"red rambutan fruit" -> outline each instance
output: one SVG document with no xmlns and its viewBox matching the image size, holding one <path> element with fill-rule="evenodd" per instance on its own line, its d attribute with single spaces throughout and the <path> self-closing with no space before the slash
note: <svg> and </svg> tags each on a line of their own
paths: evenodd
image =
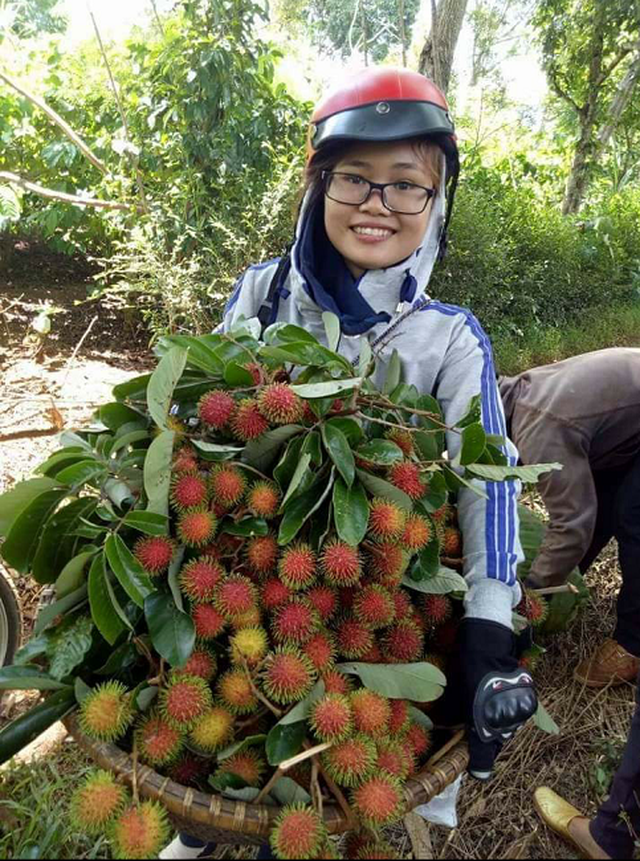
<svg viewBox="0 0 640 861">
<path fill-rule="evenodd" d="M 313 808 L 299 804 L 294 804 L 283 808 L 278 817 L 270 836 L 270 844 L 277 857 L 283 859 L 311 859 L 318 858 L 318 854 L 327 840 L 327 833 L 325 825 Z"/>
<path fill-rule="evenodd" d="M 394 699 L 389 699 L 390 710 L 389 723 L 389 734 L 391 737 L 403 734 L 408 728 L 410 723 L 409 704 L 406 700 Z"/>
<path fill-rule="evenodd" d="M 275 639 L 278 643 L 299 645 L 307 642 L 318 629 L 320 625 L 320 619 L 315 609 L 304 600 L 295 598 L 289 602 L 277 608 L 274 612 L 272 620 L 272 632 Z"/>
<path fill-rule="evenodd" d="M 315 554 L 309 545 L 303 542 L 298 542 L 284 550 L 278 564 L 279 577 L 286 586 L 294 591 L 305 589 L 316 580 L 316 558 Z"/>
<path fill-rule="evenodd" d="M 197 602 L 205 602 L 212 599 L 219 584 L 225 575 L 224 570 L 217 561 L 207 556 L 202 556 L 197 559 L 193 560 L 182 567 L 178 578 L 180 589 L 186 596 Z"/>
<path fill-rule="evenodd" d="M 215 775 L 228 774 L 232 774 L 242 779 L 248 786 L 259 787 L 262 781 L 262 776 L 267 769 L 267 765 L 263 757 L 253 750 L 244 750 L 220 761 Z"/>
<path fill-rule="evenodd" d="M 159 766 L 164 765 L 176 759 L 182 748 L 184 741 L 183 732 L 171 725 L 158 714 L 152 713 L 141 720 L 136 729 L 135 735 L 140 755 L 143 761 L 153 766 Z"/>
<path fill-rule="evenodd" d="M 443 505 L 431 513 L 431 517 L 436 521 L 444 524 L 455 523 L 457 516 L 455 507 L 446 501 Z"/>
<path fill-rule="evenodd" d="M 325 687 L 326 694 L 333 693 L 347 695 L 352 689 L 352 683 L 351 679 L 339 670 L 335 669 L 330 669 L 323 672 L 321 677 Z"/>
<path fill-rule="evenodd" d="M 452 526 L 446 528 L 443 535 L 441 551 L 445 557 L 457 559 L 462 557 L 463 553 L 463 548 L 462 535 L 459 529 Z"/>
<path fill-rule="evenodd" d="M 248 714 L 256 710 L 258 704 L 249 679 L 242 669 L 226 671 L 218 680 L 216 690 L 217 696 L 223 706 L 233 713 L 239 715 Z"/>
<path fill-rule="evenodd" d="M 252 514 L 257 517 L 261 517 L 267 519 L 271 519 L 276 516 L 280 502 L 281 496 L 280 492 L 276 484 L 270 481 L 258 481 L 253 484 L 247 493 L 246 500 L 247 506 Z"/>
<path fill-rule="evenodd" d="M 153 576 L 159 575 L 168 569 L 174 554 L 176 545 L 173 540 L 165 536 L 149 536 L 138 539 L 135 544 L 133 550 L 133 554 L 140 563 L 147 573 Z"/>
<path fill-rule="evenodd" d="M 212 469 L 209 481 L 212 497 L 216 504 L 225 509 L 231 508 L 240 502 L 246 491 L 247 481 L 245 476 L 241 469 L 231 464 L 221 464 Z"/>
<path fill-rule="evenodd" d="M 206 681 L 201 677 L 171 674 L 168 685 L 160 691 L 158 699 L 161 713 L 168 723 L 182 730 L 187 730 L 210 706 L 212 702 L 212 696 L 211 691 Z"/>
<path fill-rule="evenodd" d="M 371 572 L 376 579 L 388 589 L 394 589 L 399 586 L 410 561 L 410 556 L 400 545 L 387 541 L 368 547 Z"/>
<path fill-rule="evenodd" d="M 407 517 L 401 540 L 401 544 L 412 552 L 419 550 L 426 546 L 431 540 L 433 535 L 433 531 L 427 518 L 417 514 L 412 514 Z"/>
<path fill-rule="evenodd" d="M 250 373 L 256 386 L 261 385 L 264 381 L 266 377 L 266 369 L 258 363 L 254 362 L 249 362 L 242 365 L 242 367 Z"/>
<path fill-rule="evenodd" d="M 357 861 L 376 861 L 376 859 L 384 859 L 384 861 L 395 861 L 400 857 L 390 844 L 383 840 L 375 839 L 377 840 L 369 839 L 359 849 L 354 855 L 349 855 L 348 857 L 357 859 Z"/>
<path fill-rule="evenodd" d="M 230 420 L 235 410 L 235 400 L 229 392 L 221 390 L 212 390 L 201 397 L 199 401 L 197 409 L 199 417 L 203 423 L 216 429 L 222 429 Z"/>
<path fill-rule="evenodd" d="M 176 454 L 172 463 L 172 471 L 175 473 L 179 473 L 187 471 L 197 471 L 198 467 L 198 460 L 196 451 L 191 446 L 183 446 Z"/>
<path fill-rule="evenodd" d="M 327 694 L 313 705 L 310 712 L 310 718 L 311 726 L 316 736 L 323 742 L 337 742 L 342 740 L 352 733 L 353 727 L 353 717 L 351 705 L 348 698 L 339 694 Z"/>
<path fill-rule="evenodd" d="M 265 610 L 270 611 L 290 601 L 293 596 L 293 592 L 276 577 L 269 579 L 263 583 L 260 591 L 261 603 Z"/>
<path fill-rule="evenodd" d="M 231 424 L 234 434 L 243 441 L 248 441 L 256 438 L 260 436 L 269 429 L 269 424 L 265 417 L 261 414 L 256 399 L 248 398 L 240 401 L 232 419 Z"/>
<path fill-rule="evenodd" d="M 189 547 L 196 547 L 204 545 L 212 539 L 215 533 L 217 525 L 217 520 L 213 512 L 205 509 L 193 509 L 184 513 L 179 517 L 177 525 L 177 531 L 181 541 Z"/>
<path fill-rule="evenodd" d="M 261 413 L 269 422 L 279 425 L 294 423 L 300 421 L 303 415 L 303 401 L 293 390 L 290 385 L 283 383 L 274 383 L 262 388 L 258 396 L 258 406 Z"/>
<path fill-rule="evenodd" d="M 213 706 L 199 716 L 193 724 L 189 736 L 190 742 L 197 748 L 208 753 L 214 752 L 226 746 L 233 739 L 234 716 L 229 709 L 221 706 Z"/>
<path fill-rule="evenodd" d="M 192 508 L 205 507 L 208 501 L 209 495 L 209 491 L 206 480 L 196 471 L 185 471 L 175 477 L 172 482 L 171 491 L 171 499 L 173 506 L 179 510 L 184 510 Z"/>
<path fill-rule="evenodd" d="M 309 658 L 315 669 L 319 672 L 324 672 L 334 665 L 336 654 L 336 649 L 335 642 L 331 634 L 327 631 L 321 630 L 314 634 L 305 644 L 301 646 L 301 650 L 305 656 Z"/>
<path fill-rule="evenodd" d="M 378 742 L 378 756 L 376 764 L 376 769 L 390 774 L 403 781 L 409 774 L 413 764 L 412 760 L 408 757 L 402 745 L 392 742 Z"/>
<path fill-rule="evenodd" d="M 516 610 L 516 612 L 528 620 L 531 625 L 535 627 L 540 626 L 546 619 L 548 614 L 549 606 L 546 600 L 531 590 L 525 590 L 521 601 Z"/>
<path fill-rule="evenodd" d="M 408 615 L 413 611 L 413 605 L 410 597 L 407 591 L 403 589 L 400 589 L 392 593 L 392 598 L 394 602 L 396 614 L 395 614 L 397 619 L 405 618 Z"/>
<path fill-rule="evenodd" d="M 250 667 L 254 667 L 258 665 L 265 656 L 268 650 L 268 638 L 267 633 L 262 627 L 246 627 L 236 632 L 230 639 L 230 644 L 232 660 L 237 663 L 241 663 L 245 662 Z"/>
<path fill-rule="evenodd" d="M 150 800 L 131 805 L 118 815 L 109 829 L 109 835 L 114 857 L 124 859 L 144 859 L 155 858 L 168 841 L 170 830 L 167 813 L 164 807 L 158 802 Z"/>
<path fill-rule="evenodd" d="M 338 743 L 322 754 L 323 763 L 328 773 L 337 783 L 348 787 L 355 786 L 367 777 L 373 770 L 377 756 L 376 743 L 366 735 L 358 734 Z"/>
<path fill-rule="evenodd" d="M 364 587 L 355 597 L 353 608 L 354 614 L 358 620 L 373 629 L 387 626 L 392 623 L 395 617 L 395 606 L 391 594 L 380 585 L 374 584 Z"/>
<path fill-rule="evenodd" d="M 406 461 L 392 465 L 389 470 L 388 476 L 389 480 L 392 484 L 400 489 L 413 499 L 419 499 L 425 494 L 428 488 L 428 483 L 423 480 L 418 464 L 409 461 Z"/>
<path fill-rule="evenodd" d="M 358 583 L 362 574 L 361 558 L 357 548 L 351 546 L 345 542 L 334 538 L 324 543 L 320 559 L 320 565 L 326 579 L 331 584 L 335 586 L 350 586 Z"/>
<path fill-rule="evenodd" d="M 416 661 L 421 658 L 424 646 L 424 636 L 417 624 L 409 619 L 401 619 L 392 626 L 386 630 L 383 641 L 385 657 L 389 663 L 408 663 Z"/>
<path fill-rule="evenodd" d="M 340 587 L 338 590 L 338 605 L 343 613 L 352 611 L 355 599 L 358 592 L 358 586 L 351 586 L 349 587 Z"/>
<path fill-rule="evenodd" d="M 196 637 L 202 640 L 208 641 L 216 639 L 226 626 L 227 622 L 225 618 L 212 604 L 202 603 L 194 606 L 191 610 L 191 616 L 194 622 Z"/>
<path fill-rule="evenodd" d="M 87 776 L 71 798 L 70 811 L 70 817 L 73 824 L 82 831 L 92 835 L 102 832 L 105 826 L 118 814 L 127 800 L 128 794 L 124 786 L 117 783 L 114 777 L 110 772 L 102 770 L 93 770 Z"/>
<path fill-rule="evenodd" d="M 91 738 L 109 742 L 116 740 L 125 733 L 133 719 L 133 713 L 130 698 L 130 694 L 125 686 L 117 681 L 109 681 L 95 687 L 83 700 L 80 706 L 80 714 L 79 718 L 82 731 Z"/>
<path fill-rule="evenodd" d="M 405 525 L 406 516 L 403 510 L 395 503 L 389 500 L 380 498 L 375 498 L 370 502 L 369 521 L 368 530 L 375 537 L 381 539 L 395 539 L 400 538 Z"/>
<path fill-rule="evenodd" d="M 452 616 L 453 610 L 453 606 L 451 600 L 447 595 L 432 594 L 428 594 L 423 596 L 422 606 L 425 620 L 429 627 L 436 627 L 444 623 Z"/>
<path fill-rule="evenodd" d="M 283 647 L 269 654 L 266 659 L 262 674 L 262 687 L 267 696 L 274 701 L 281 704 L 289 704 L 303 699 L 310 691 L 316 679 L 316 673 L 310 661 L 299 650 L 292 647 Z"/>
<path fill-rule="evenodd" d="M 420 759 L 426 755 L 431 746 L 431 737 L 428 731 L 422 725 L 415 721 L 411 721 L 410 725 L 406 733 L 406 741 L 410 744 L 416 758 Z"/>
<path fill-rule="evenodd" d="M 351 799 L 355 810 L 365 825 L 374 828 L 379 828 L 399 819 L 404 811 L 404 802 L 401 782 L 396 778 L 388 774 L 383 773 L 366 779 L 352 793 Z"/>
<path fill-rule="evenodd" d="M 336 631 L 336 636 L 339 652 L 348 659 L 353 660 L 358 660 L 371 649 L 374 643 L 374 635 L 370 628 L 361 622 L 354 618 L 345 618 L 338 625 Z"/>
<path fill-rule="evenodd" d="M 183 675 L 190 675 L 199 677 L 209 682 L 215 675 L 217 671 L 217 659 L 214 653 L 205 648 L 201 647 L 194 650 L 183 667 L 172 670 L 176 677 Z"/>
<path fill-rule="evenodd" d="M 364 663 L 384 663 L 384 657 L 377 641 L 374 641 L 372 646 L 359 660 Z"/>
<path fill-rule="evenodd" d="M 255 585 L 245 576 L 238 574 L 230 574 L 218 585 L 214 601 L 216 608 L 228 619 L 250 611 L 257 603 L 257 591 Z"/>
<path fill-rule="evenodd" d="M 375 692 L 364 687 L 351 694 L 350 699 L 356 730 L 368 736 L 376 738 L 387 735 L 390 716 L 390 704 L 388 699 Z"/>
<path fill-rule="evenodd" d="M 183 786 L 191 787 L 200 785 L 206 778 L 209 775 L 211 766 L 209 760 L 201 758 L 189 753 L 187 753 L 179 758 L 176 762 L 171 765 L 168 772 L 170 779 Z"/>
<path fill-rule="evenodd" d="M 414 447 L 412 437 L 412 432 L 398 428 L 393 428 L 385 433 L 385 437 L 395 443 L 402 451 L 406 457 L 410 457 L 414 451 Z"/>
<path fill-rule="evenodd" d="M 230 617 L 230 624 L 233 630 L 237 632 L 244 629 L 261 627 L 262 623 L 262 613 L 258 604 L 256 604 L 248 610 L 242 613 Z"/>
<path fill-rule="evenodd" d="M 336 590 L 326 585 L 318 585 L 313 587 L 306 593 L 305 597 L 318 612 L 322 621 L 327 622 L 334 614 L 338 606 L 338 596 Z"/>
<path fill-rule="evenodd" d="M 267 574 L 271 572 L 275 569 L 279 552 L 277 541 L 274 535 L 269 534 L 265 536 L 254 536 L 247 542 L 246 549 L 246 557 L 249 568 L 257 574 Z"/>
</svg>

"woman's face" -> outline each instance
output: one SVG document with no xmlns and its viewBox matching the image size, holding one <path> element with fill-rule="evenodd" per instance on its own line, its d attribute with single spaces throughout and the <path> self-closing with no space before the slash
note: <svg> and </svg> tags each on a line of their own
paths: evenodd
<svg viewBox="0 0 640 861">
<path fill-rule="evenodd" d="M 325 197 L 325 228 L 330 241 L 343 257 L 351 273 L 357 278 L 366 270 L 386 268 L 408 257 L 422 242 L 430 216 L 432 205 L 431 200 L 422 213 L 409 215 L 389 211 L 382 203 L 380 190 L 373 190 L 367 201 L 360 205 L 343 204 Z M 334 167 L 334 171 L 356 174 L 368 180 L 379 183 L 404 181 L 431 188 L 435 187 L 435 181 L 425 159 L 420 156 L 413 144 L 406 141 L 355 144 Z"/>
</svg>

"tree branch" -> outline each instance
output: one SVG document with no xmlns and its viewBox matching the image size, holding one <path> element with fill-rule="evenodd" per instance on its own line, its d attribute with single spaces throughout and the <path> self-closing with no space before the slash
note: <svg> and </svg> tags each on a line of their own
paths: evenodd
<svg viewBox="0 0 640 861">
<path fill-rule="evenodd" d="M 104 164 L 93 152 L 89 147 L 57 112 L 50 107 L 40 98 L 31 93 L 18 83 L 4 73 L 0 71 L 0 79 L 17 91 L 21 95 L 45 113 L 53 123 L 57 125 L 63 132 L 88 160 L 93 165 L 104 174 L 108 174 L 108 169 Z"/>
<path fill-rule="evenodd" d="M 557 96 L 567 102 L 579 115 L 583 112 L 584 108 L 579 106 L 574 100 L 560 85 L 557 76 L 555 68 L 551 65 L 547 67 L 547 72 L 550 86 Z"/>
<path fill-rule="evenodd" d="M 76 205 L 90 206 L 104 209 L 128 211 L 133 209 L 144 213 L 144 208 L 139 205 L 122 203 L 95 198 L 85 198 L 59 191 L 46 188 L 8 171 L 0 171 L 0 181 L 15 184 L 28 191 L 51 200 L 57 200 Z"/>
</svg>

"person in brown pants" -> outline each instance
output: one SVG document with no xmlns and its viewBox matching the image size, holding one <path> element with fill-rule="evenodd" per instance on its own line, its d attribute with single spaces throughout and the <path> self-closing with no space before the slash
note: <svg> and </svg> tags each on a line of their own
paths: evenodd
<svg viewBox="0 0 640 861">
<path fill-rule="evenodd" d="M 525 584 L 533 588 L 562 585 L 577 565 L 584 573 L 612 537 L 617 538 L 622 582 L 617 605 L 617 624 L 612 636 L 576 667 L 575 679 L 592 688 L 635 681 L 640 668 L 640 349 L 612 348 L 576 356 L 560 362 L 531 369 L 515 377 L 499 377 L 499 386 L 506 414 L 508 435 L 516 443 L 522 463 L 561 462 L 564 469 L 542 475 L 538 486 L 549 515 L 549 527 Z"/>
</svg>

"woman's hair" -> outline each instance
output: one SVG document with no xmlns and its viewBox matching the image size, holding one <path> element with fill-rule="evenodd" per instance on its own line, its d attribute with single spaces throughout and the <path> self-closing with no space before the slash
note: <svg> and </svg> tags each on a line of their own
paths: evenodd
<svg viewBox="0 0 640 861">
<path fill-rule="evenodd" d="M 313 156 L 306 166 L 300 200 L 311 190 L 309 205 L 310 209 L 314 207 L 318 200 L 323 194 L 322 171 L 332 170 L 341 159 L 345 157 L 352 148 L 362 143 L 362 141 L 331 141 Z M 440 188 L 443 165 L 443 151 L 438 145 L 427 138 L 413 138 L 408 141 L 413 147 L 418 157 L 422 160 L 432 176 L 435 189 L 437 194 Z"/>
</svg>

